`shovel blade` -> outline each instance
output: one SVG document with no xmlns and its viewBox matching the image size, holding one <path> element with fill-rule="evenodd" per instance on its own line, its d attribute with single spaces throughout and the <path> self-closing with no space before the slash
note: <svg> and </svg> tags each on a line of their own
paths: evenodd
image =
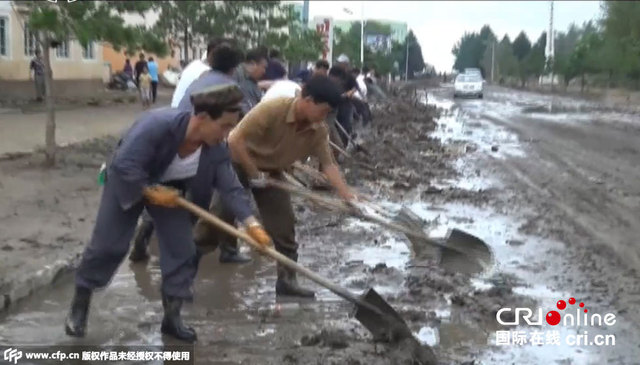
<svg viewBox="0 0 640 365">
<path fill-rule="evenodd" d="M 450 230 L 446 242 L 447 246 L 464 253 L 477 260 L 477 262 L 485 268 L 490 267 L 493 262 L 493 255 L 491 249 L 484 241 L 479 238 L 464 231 L 455 228 Z"/>
<path fill-rule="evenodd" d="M 375 340 L 384 341 L 389 341 L 394 342 L 400 339 L 412 337 L 411 331 L 403 319 L 374 289 L 370 288 L 367 292 L 360 297 L 360 300 L 378 309 L 378 312 L 372 310 L 364 305 L 356 304 L 355 313 L 355 317 L 366 328 L 371 332 Z"/>
</svg>

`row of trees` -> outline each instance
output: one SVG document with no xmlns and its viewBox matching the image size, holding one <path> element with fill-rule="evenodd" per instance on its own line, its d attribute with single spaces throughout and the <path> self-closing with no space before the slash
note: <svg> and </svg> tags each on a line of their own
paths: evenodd
<svg viewBox="0 0 640 365">
<path fill-rule="evenodd" d="M 195 45 L 204 43 L 213 36 L 232 36 L 243 47 L 266 46 L 270 48 L 276 47 L 282 49 L 284 57 L 293 62 L 315 60 L 322 49 L 322 41 L 314 30 L 308 29 L 301 24 L 291 5 L 286 5 L 276 1 L 225 1 L 221 2 L 179 1 L 156 2 L 150 1 L 79 1 L 71 3 L 60 1 L 56 3 L 41 1 L 22 1 L 13 3 L 16 11 L 24 16 L 24 23 L 35 35 L 45 63 L 45 98 L 47 113 L 45 141 L 46 165 L 55 164 L 56 147 L 55 138 L 55 108 L 52 90 L 52 76 L 49 49 L 57 47 L 63 40 L 78 40 L 84 48 L 91 42 L 108 42 L 117 51 L 124 49 L 129 55 L 141 50 L 154 53 L 161 57 L 167 55 L 169 41 L 181 40 L 186 58 L 190 56 L 187 50 L 193 50 Z M 144 17 L 154 10 L 159 13 L 159 19 L 153 28 L 126 24 L 125 15 L 137 14 Z M 288 33 L 281 31 L 286 25 L 290 28 Z"/>
<path fill-rule="evenodd" d="M 304 26 L 299 20 L 299 14 L 293 11 L 293 6 L 276 1 L 224 1 L 220 2 L 190 1 L 168 1 L 156 3 L 156 7 L 161 13 L 154 29 L 156 33 L 179 42 L 187 60 L 196 58 L 194 51 L 213 37 L 231 35 L 245 49 L 258 46 L 282 49 L 284 58 L 295 63 L 315 59 L 322 48 L 322 41 L 315 31 Z M 282 32 L 287 27 L 289 32 Z"/>
<path fill-rule="evenodd" d="M 488 25 L 484 26 L 479 33 L 466 33 L 453 48 L 452 52 L 455 56 L 454 69 L 461 70 L 468 67 L 476 67 L 481 69 L 486 77 L 502 83 L 512 79 L 518 79 L 521 86 L 532 80 L 538 80 L 540 75 L 552 73 L 559 76 L 566 88 L 572 80 L 579 80 L 582 92 L 587 83 L 609 87 L 620 86 L 640 88 L 640 2 L 603 2 L 603 18 L 595 22 L 587 22 L 580 26 L 572 24 L 566 32 L 557 32 L 554 37 L 554 57 L 546 60 L 545 53 L 547 35 L 544 31 L 533 44 L 523 31 L 512 42 L 507 35 L 498 40 Z M 492 73 L 492 57 L 493 63 L 494 76 Z"/>
<path fill-rule="evenodd" d="M 390 50 L 381 50 L 377 51 L 367 46 L 364 47 L 364 62 L 366 66 L 373 67 L 381 75 L 391 74 L 393 76 L 405 74 L 407 55 L 407 41 L 408 43 L 408 58 L 409 56 L 408 68 L 409 78 L 413 78 L 415 73 L 423 71 L 426 66 L 423 59 L 421 47 L 413 32 L 411 30 L 403 42 L 392 41 Z M 334 60 L 341 54 L 346 54 L 349 58 L 355 67 L 361 67 L 360 59 L 361 26 L 360 22 L 352 22 L 349 28 L 346 32 L 336 28 L 334 31 L 334 43 L 333 54 Z M 392 31 L 390 26 L 376 21 L 366 21 L 364 29 L 365 36 L 369 34 L 381 35 L 386 37 L 390 37 Z"/>
<path fill-rule="evenodd" d="M 462 71 L 466 68 L 480 68 L 485 77 L 497 81 L 504 82 L 506 78 L 517 78 L 523 87 L 530 78 L 536 78 L 543 74 L 545 69 L 545 52 L 547 35 L 544 31 L 533 45 L 526 34 L 522 31 L 513 41 L 506 35 L 499 41 L 489 26 L 485 25 L 479 33 L 466 33 L 454 47 L 452 52 L 456 57 L 454 65 L 454 69 Z"/>
</svg>

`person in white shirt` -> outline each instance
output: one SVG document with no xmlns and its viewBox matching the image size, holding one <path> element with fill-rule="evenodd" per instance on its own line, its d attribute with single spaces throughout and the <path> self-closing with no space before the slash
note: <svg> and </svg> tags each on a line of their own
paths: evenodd
<svg viewBox="0 0 640 365">
<path fill-rule="evenodd" d="M 260 102 L 264 101 L 269 100 L 280 97 L 295 97 L 299 95 L 301 91 L 301 86 L 297 83 L 293 81 L 285 79 L 281 79 L 274 82 L 269 88 L 262 98 Z"/>
<path fill-rule="evenodd" d="M 221 41 L 217 39 L 208 43 L 207 51 L 200 60 L 193 60 L 182 72 L 173 94 L 171 104 L 171 108 L 177 108 L 185 93 L 188 87 L 205 72 L 210 70 L 211 61 L 207 56 L 212 55 L 212 51 Z"/>
<path fill-rule="evenodd" d="M 358 85 L 358 89 L 354 94 L 354 98 L 351 100 L 355 108 L 357 113 L 361 117 L 362 125 L 364 126 L 368 125 L 371 121 L 372 117 L 369 106 L 367 100 L 367 86 L 365 82 L 365 78 L 358 68 L 354 68 L 350 71 L 355 78 Z"/>
</svg>

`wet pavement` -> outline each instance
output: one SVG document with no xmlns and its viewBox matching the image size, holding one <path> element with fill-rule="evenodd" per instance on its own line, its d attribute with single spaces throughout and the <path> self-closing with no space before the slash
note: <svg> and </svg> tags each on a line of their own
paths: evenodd
<svg viewBox="0 0 640 365">
<path fill-rule="evenodd" d="M 435 348 L 443 364 L 474 362 L 478 364 L 520 363 L 525 364 L 635 364 L 640 357 L 638 325 L 630 311 L 640 292 L 631 283 L 636 279 L 606 251 L 594 258 L 583 252 L 594 252 L 594 241 L 567 214 L 583 225 L 591 222 L 576 212 L 579 203 L 545 195 L 557 176 L 566 173 L 550 161 L 531 162 L 532 155 L 539 158 L 537 134 L 522 134 L 520 117 L 532 122 L 565 126 L 613 119 L 615 124 L 634 125 L 636 117 L 615 118 L 615 112 L 599 111 L 595 119 L 582 111 L 544 113 L 550 98 L 490 88 L 483 100 L 452 100 L 450 86 L 427 91 L 428 103 L 443 109 L 432 137 L 439 138 L 456 174 L 433 176 L 406 193 L 381 196 L 381 205 L 394 212 L 405 206 L 426 221 L 427 232 L 434 237 L 444 237 L 449 228 L 459 228 L 478 236 L 490 245 L 495 255 L 495 267 L 471 277 L 443 272 L 416 256 L 416 250 L 405 237 L 361 221 L 308 208 L 304 202 L 295 199 L 301 263 L 357 293 L 374 286 L 408 321 L 418 340 Z M 194 303 L 185 307 L 185 321 L 195 327 L 200 339 L 195 348 L 197 364 L 281 364 L 285 363 L 352 364 L 401 364 L 391 350 L 372 344 L 366 331 L 350 315 L 351 307 L 327 290 L 313 286 L 318 292 L 316 301 L 296 301 L 275 299 L 275 264 L 254 254 L 254 262 L 240 266 L 219 264 L 215 252 L 203 258 L 196 283 Z M 164 345 L 179 343 L 161 335 L 158 327 L 163 314 L 159 291 L 160 277 L 157 252 L 153 243 L 151 262 L 144 264 L 123 263 L 110 286 L 93 298 L 87 337 L 79 340 L 65 337 L 62 326 L 73 290 L 72 275 L 64 275 L 53 285 L 0 315 L 0 343 L 75 345 L 80 344 Z M 615 313 L 618 320 L 613 328 L 582 326 L 501 326 L 494 315 L 499 308 L 520 306 L 547 311 L 554 309 L 557 301 L 572 297 L 585 302 L 593 313 Z M 590 335 L 615 333 L 617 344 L 609 347 L 556 345 L 497 345 L 496 331 L 519 330 L 531 337 L 532 332 L 558 330 L 561 339 L 589 330 Z M 343 347 L 308 346 L 308 336 L 323 330 L 342 331 L 349 336 Z M 435 153 L 429 148 L 409 151 L 427 159 Z M 568 100 L 551 100 L 554 105 L 581 105 Z M 545 168 L 548 172 L 539 179 L 530 175 Z M 617 283 L 621 290 L 610 283 L 623 276 L 630 277 Z M 627 201 L 627 209 L 633 212 L 639 206 Z M 628 186 L 618 186 L 628 190 L 630 199 L 636 193 Z M 610 175 L 605 183 L 612 184 L 616 176 Z"/>
</svg>

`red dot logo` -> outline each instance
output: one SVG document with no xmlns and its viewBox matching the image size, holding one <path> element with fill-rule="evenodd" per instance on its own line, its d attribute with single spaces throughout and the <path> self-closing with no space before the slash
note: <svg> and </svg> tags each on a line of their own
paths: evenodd
<svg viewBox="0 0 640 365">
<path fill-rule="evenodd" d="M 560 310 L 564 310 L 566 307 L 566 302 L 563 300 L 559 300 L 557 303 L 557 308 Z"/>
<path fill-rule="evenodd" d="M 582 307 L 580 308 L 584 307 L 584 303 L 581 302 L 579 305 L 579 307 Z"/>
<path fill-rule="evenodd" d="M 584 309 L 584 313 L 587 313 L 589 311 L 586 309 Z"/>
<path fill-rule="evenodd" d="M 546 316 L 546 320 L 548 324 L 554 326 L 560 323 L 561 319 L 561 315 L 556 311 L 549 311 Z"/>
<path fill-rule="evenodd" d="M 572 298 L 569 299 L 569 304 L 574 305 L 576 303 L 576 299 L 572 297 Z"/>
</svg>

